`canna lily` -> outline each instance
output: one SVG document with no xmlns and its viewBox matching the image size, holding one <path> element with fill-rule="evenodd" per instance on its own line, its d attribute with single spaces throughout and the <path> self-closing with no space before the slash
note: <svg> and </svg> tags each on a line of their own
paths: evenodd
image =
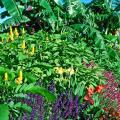
<svg viewBox="0 0 120 120">
<path fill-rule="evenodd" d="M 98 85 L 95 89 L 96 92 L 101 93 L 104 87 L 104 85 Z"/>
<path fill-rule="evenodd" d="M 4 80 L 7 81 L 8 80 L 8 76 L 7 71 L 4 75 Z"/>
<path fill-rule="evenodd" d="M 62 75 L 64 73 L 64 69 L 62 67 L 58 68 L 60 67 L 57 67 L 55 68 L 57 73 Z"/>
<path fill-rule="evenodd" d="M 67 68 L 67 72 L 71 75 L 75 74 L 75 72 L 73 68 L 69 68 L 68 70 Z"/>
</svg>

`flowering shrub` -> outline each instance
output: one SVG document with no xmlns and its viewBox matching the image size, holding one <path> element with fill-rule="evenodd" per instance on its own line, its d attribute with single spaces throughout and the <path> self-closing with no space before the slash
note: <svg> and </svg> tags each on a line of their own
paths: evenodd
<svg viewBox="0 0 120 120">
<path fill-rule="evenodd" d="M 3 38 L 0 45 L 1 45 L 0 50 L 4 52 L 0 52 L 0 61 L 1 65 L 0 70 L 0 80 L 4 90 L 1 90 L 1 96 L 0 100 L 1 104 L 7 103 L 10 108 L 10 119 L 34 120 L 35 119 L 46 120 L 69 119 L 80 120 L 78 119 L 87 120 L 99 119 L 101 115 L 105 113 L 105 108 L 107 107 L 111 109 L 110 102 L 116 101 L 117 105 L 117 110 L 120 110 L 119 101 L 119 94 L 118 83 L 114 81 L 114 77 L 110 72 L 102 74 L 104 70 L 102 66 L 102 69 L 98 63 L 97 65 L 96 59 L 93 53 L 91 48 L 88 48 L 86 43 L 82 41 L 78 43 L 74 43 L 63 39 L 56 39 L 54 34 L 49 35 L 42 31 L 40 31 L 32 36 L 25 33 L 24 29 L 18 34 L 18 30 L 11 27 L 8 35 Z M 105 102 L 107 102 L 108 98 L 110 99 L 106 106 L 105 107 Z M 105 78 L 108 78 L 106 86 L 105 84 Z M 103 103 L 102 97 L 107 99 Z M 54 103 L 48 102 L 48 100 L 55 101 Z M 6 95 L 3 94 L 6 93 Z"/>
<path fill-rule="evenodd" d="M 116 108 L 118 110 L 120 110 L 120 92 L 118 86 L 119 85 L 115 79 L 115 77 L 114 77 L 112 72 L 107 72 L 103 75 L 105 76 L 107 80 L 107 84 L 106 84 L 104 93 L 105 97 L 105 98 L 109 99 L 109 103 L 107 103 L 108 106 L 106 107 L 112 107 L 111 105 L 111 101 L 113 104 L 113 100 L 115 103 L 115 100 L 117 105 Z"/>
</svg>

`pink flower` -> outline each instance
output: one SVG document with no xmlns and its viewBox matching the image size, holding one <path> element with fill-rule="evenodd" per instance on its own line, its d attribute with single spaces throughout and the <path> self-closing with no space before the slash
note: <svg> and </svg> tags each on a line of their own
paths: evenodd
<svg viewBox="0 0 120 120">
<path fill-rule="evenodd" d="M 29 7 L 25 10 L 28 11 L 32 11 L 33 7 L 32 9 L 32 6 L 27 6 Z"/>
</svg>

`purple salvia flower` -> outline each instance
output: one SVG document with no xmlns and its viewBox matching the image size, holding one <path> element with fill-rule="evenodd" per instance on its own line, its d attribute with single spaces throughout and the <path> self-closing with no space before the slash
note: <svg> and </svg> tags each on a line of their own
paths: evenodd
<svg viewBox="0 0 120 120">
<path fill-rule="evenodd" d="M 22 119 L 23 120 L 27 120 L 27 113 L 24 113 Z"/>
<path fill-rule="evenodd" d="M 49 85 L 48 87 L 49 88 L 47 89 L 53 93 L 55 92 L 55 84 L 53 80 L 52 80 Z"/>
</svg>

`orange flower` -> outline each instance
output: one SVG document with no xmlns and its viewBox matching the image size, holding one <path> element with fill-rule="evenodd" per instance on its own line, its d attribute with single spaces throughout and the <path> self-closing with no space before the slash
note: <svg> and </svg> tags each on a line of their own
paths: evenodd
<svg viewBox="0 0 120 120">
<path fill-rule="evenodd" d="M 87 95 L 83 98 L 88 101 L 93 105 L 94 104 L 94 100 L 90 97 L 88 96 L 90 95 Z"/>
<path fill-rule="evenodd" d="M 93 87 L 89 87 L 88 89 L 87 87 L 87 94 L 90 96 L 94 94 L 94 88 Z"/>
<path fill-rule="evenodd" d="M 96 92 L 101 93 L 103 88 L 104 88 L 104 85 L 98 85 L 95 89 Z"/>
</svg>

